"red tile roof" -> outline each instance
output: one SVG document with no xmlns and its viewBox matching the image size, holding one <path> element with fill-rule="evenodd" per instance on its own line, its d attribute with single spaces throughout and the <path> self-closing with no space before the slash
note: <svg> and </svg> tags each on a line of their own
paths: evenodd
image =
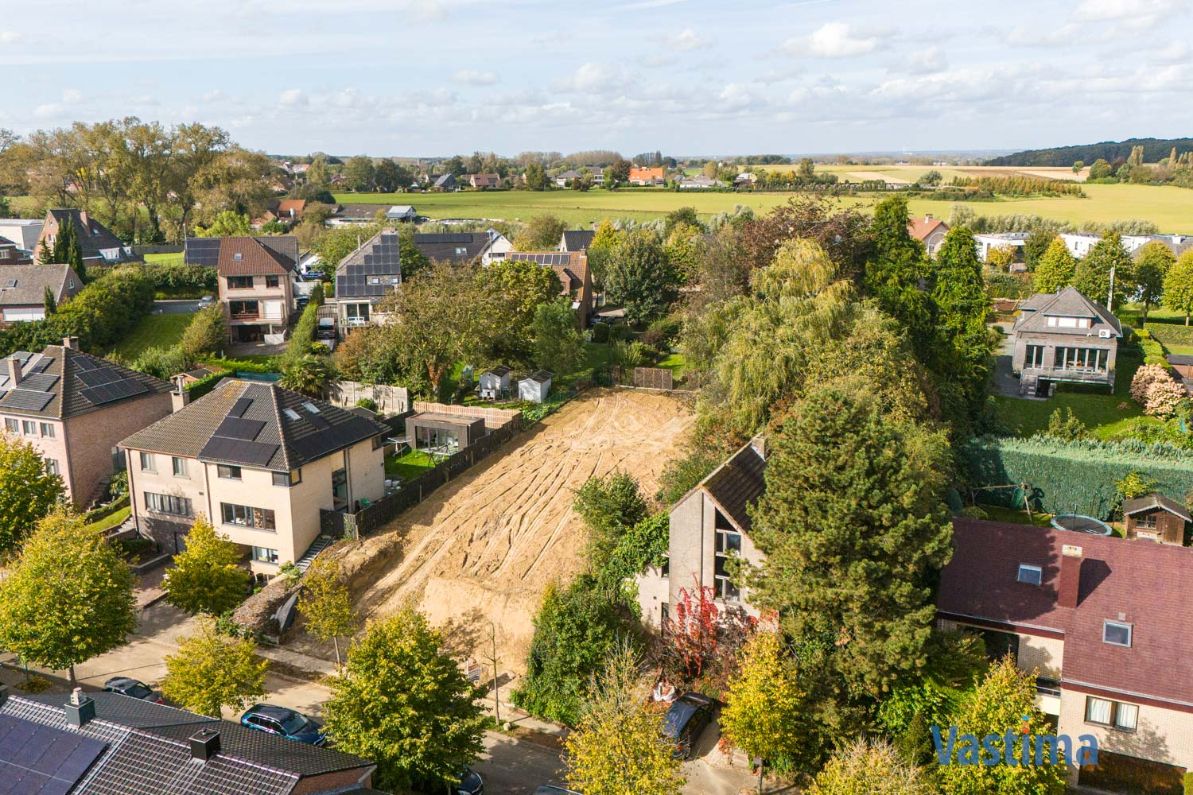
<svg viewBox="0 0 1193 795">
<path fill-rule="evenodd" d="M 939 227 L 944 226 L 946 232 L 948 228 L 944 221 L 938 219 L 925 216 L 924 218 L 914 218 L 909 221 L 908 226 L 908 231 L 911 236 L 921 242 L 925 240 Z"/>
<path fill-rule="evenodd" d="M 1181 674 L 1193 659 L 1193 613 L 1183 601 L 1193 590 L 1193 549 L 1014 524 L 958 519 L 954 521 L 954 556 L 942 574 L 937 601 L 938 611 L 945 617 L 1011 626 L 1029 634 L 1064 636 L 1062 685 L 1122 692 L 1162 701 L 1193 711 L 1193 677 Z M 1083 548 L 1077 608 L 1060 607 L 1056 602 L 1063 545 Z M 1133 624 L 1131 648 L 1102 643 L 1103 621 L 1107 619 Z M 1039 587 L 1017 582 L 1018 566 L 1023 563 L 1042 567 L 1043 582 Z"/>
<path fill-rule="evenodd" d="M 297 218 L 301 217 L 305 208 L 306 201 L 301 199 L 285 199 L 278 202 L 277 211 L 278 215 L 284 215 L 288 216 L 292 215 Z"/>
<path fill-rule="evenodd" d="M 284 275 L 292 271 L 292 266 L 285 257 L 276 252 L 256 238 L 250 237 L 230 237 L 221 239 L 217 267 L 220 276 Z"/>
<path fill-rule="evenodd" d="M 660 167 L 631 167 L 628 177 L 630 181 L 641 180 L 663 180 L 665 176 L 664 168 Z"/>
</svg>

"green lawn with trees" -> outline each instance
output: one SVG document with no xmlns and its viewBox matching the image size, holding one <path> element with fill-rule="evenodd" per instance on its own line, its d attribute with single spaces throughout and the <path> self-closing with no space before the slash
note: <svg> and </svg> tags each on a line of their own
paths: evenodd
<svg viewBox="0 0 1193 795">
<path fill-rule="evenodd" d="M 140 322 L 113 347 L 112 351 L 126 361 L 133 361 L 147 350 L 156 347 L 175 347 L 180 341 L 193 316 L 189 314 L 179 313 L 155 313 L 146 315 Z"/>
</svg>

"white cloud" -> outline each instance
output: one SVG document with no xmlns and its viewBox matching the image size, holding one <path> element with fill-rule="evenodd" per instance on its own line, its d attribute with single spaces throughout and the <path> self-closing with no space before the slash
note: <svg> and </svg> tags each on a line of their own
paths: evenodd
<svg viewBox="0 0 1193 795">
<path fill-rule="evenodd" d="M 279 104 L 285 107 L 302 107 L 308 105 L 308 99 L 305 93 L 299 89 L 287 89 L 282 92 L 279 97 Z"/>
<path fill-rule="evenodd" d="M 609 93 L 617 89 L 619 85 L 627 82 L 627 77 L 623 69 L 604 64 L 589 62 L 582 65 L 571 75 L 555 83 L 556 87 L 561 90 L 585 93 Z"/>
<path fill-rule="evenodd" d="M 47 103 L 36 106 L 32 113 L 33 117 L 42 120 L 52 119 L 58 117 L 64 112 L 65 108 L 61 103 Z"/>
<path fill-rule="evenodd" d="M 755 105 L 759 100 L 750 90 L 747 86 L 737 83 L 730 83 L 725 86 L 718 96 L 720 107 L 726 110 L 733 111 L 745 110 Z"/>
<path fill-rule="evenodd" d="M 461 69 L 455 72 L 453 78 L 456 82 L 467 85 L 482 86 L 492 85 L 498 83 L 498 77 L 494 72 L 469 69 Z"/>
<path fill-rule="evenodd" d="M 62 101 L 66 104 L 77 104 L 82 100 L 83 96 L 79 90 L 71 88 L 73 89 L 65 89 L 62 94 Z"/>
<path fill-rule="evenodd" d="M 1074 19 L 1080 22 L 1115 22 L 1130 28 L 1141 29 L 1153 27 L 1163 19 L 1183 10 L 1187 10 L 1187 4 L 1181 0 L 1082 0 L 1074 13 Z"/>
<path fill-rule="evenodd" d="M 18 42 L 23 38 L 21 33 L 14 31 L 0 31 L 0 44 L 12 44 Z"/>
<path fill-rule="evenodd" d="M 912 74 L 929 74 L 943 71 L 947 66 L 947 62 L 938 47 L 933 46 L 913 52 L 907 62 L 905 71 Z"/>
<path fill-rule="evenodd" d="M 700 35 L 690 28 L 686 28 L 678 33 L 667 38 L 666 43 L 672 49 L 679 51 L 688 51 L 705 48 L 711 46 L 711 40 Z"/>
<path fill-rule="evenodd" d="M 783 47 L 789 52 L 798 55 L 806 54 L 826 58 L 839 58 L 860 55 L 872 52 L 879 47 L 878 37 L 857 35 L 849 24 L 838 22 L 831 22 L 825 24 L 807 37 L 789 39 Z"/>
</svg>

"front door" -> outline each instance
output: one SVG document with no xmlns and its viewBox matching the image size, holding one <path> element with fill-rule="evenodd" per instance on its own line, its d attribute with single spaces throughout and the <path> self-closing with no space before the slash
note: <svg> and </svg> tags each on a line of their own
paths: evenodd
<svg viewBox="0 0 1193 795">
<path fill-rule="evenodd" d="M 336 510 L 345 510 L 348 505 L 348 486 L 346 469 L 338 469 L 333 472 L 332 478 L 333 508 Z"/>
</svg>

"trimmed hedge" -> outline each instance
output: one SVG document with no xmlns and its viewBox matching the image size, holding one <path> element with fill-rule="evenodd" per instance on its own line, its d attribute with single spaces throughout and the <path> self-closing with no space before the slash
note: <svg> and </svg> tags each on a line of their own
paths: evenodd
<svg viewBox="0 0 1193 795">
<path fill-rule="evenodd" d="M 1193 326 L 1185 326 L 1181 324 L 1149 322 L 1144 329 L 1154 338 L 1164 345 L 1193 345 Z"/>
<path fill-rule="evenodd" d="M 1034 503 L 1049 513 L 1079 513 L 1107 520 L 1118 507 L 1116 483 L 1131 472 L 1138 472 L 1145 478 L 1156 482 L 1158 491 L 1181 501 L 1193 491 L 1193 458 L 1187 451 L 1164 444 L 1148 444 L 1132 440 L 1109 442 L 1093 440 L 1064 441 L 1048 437 L 1016 438 L 985 438 L 970 440 L 960 448 L 959 458 L 964 463 L 971 487 L 1030 484 Z M 982 502 L 1013 507 L 1018 491 L 1013 488 L 982 491 Z"/>
</svg>

